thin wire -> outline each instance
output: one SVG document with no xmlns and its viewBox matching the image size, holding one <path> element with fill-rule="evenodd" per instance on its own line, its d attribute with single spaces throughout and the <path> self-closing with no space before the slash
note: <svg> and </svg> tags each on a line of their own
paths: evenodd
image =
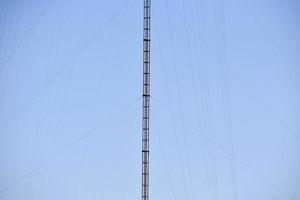
<svg viewBox="0 0 300 200">
<path fill-rule="evenodd" d="M 0 66 L 0 70 L 4 70 L 3 69 L 9 62 L 21 46 L 24 42 L 26 38 L 27 38 L 38 23 L 45 14 L 46 12 L 55 0 L 50 0 L 40 14 L 35 20 L 31 26 L 30 26 L 21 39 L 18 43 L 15 49 L 11 52 L 7 58 Z"/>
<path fill-rule="evenodd" d="M 7 4 L 4 0 L 2 3 L 1 10 L 0 22 L 0 26 L 3 28 L 1 28 L 0 37 L 1 35 L 0 40 L 0 54 L 4 48 L 3 49 L 4 44 L 5 26 L 6 28 L 5 24 L 7 16 L 8 16 L 6 12 L 7 12 L 8 8 L 7 10 Z"/>
<path fill-rule="evenodd" d="M 205 31 L 204 17 L 203 12 L 204 14 L 204 8 L 203 10 L 204 5 L 203 0 L 198 0 L 195 7 L 197 10 L 196 15 L 198 24 L 200 24 L 194 29 L 199 33 L 199 37 L 198 37 L 200 49 L 201 61 L 201 65 L 198 64 L 197 72 L 198 76 L 198 81 L 200 84 L 200 95 L 202 92 L 202 97 L 203 101 L 202 105 L 203 113 L 203 118 L 205 126 L 205 130 L 214 138 L 214 130 L 212 125 L 213 121 L 212 115 L 211 100 L 208 73 L 207 55 Z M 219 196 L 218 187 L 218 182 L 217 165 L 214 146 L 212 146 L 204 137 L 205 145 L 208 151 L 208 166 L 209 164 L 208 172 L 209 180 L 211 184 L 211 199 L 217 200 Z M 197 61 L 199 60 L 199 55 Z"/>
<path fill-rule="evenodd" d="M 54 47 L 52 47 L 52 60 L 50 66 L 56 66 L 57 62 L 58 52 L 60 42 L 60 38 L 55 38 L 61 36 L 61 27 L 62 22 L 60 17 L 58 13 L 59 13 L 59 2 L 56 7 L 55 10 L 55 15 L 53 31 L 52 39 Z M 46 176 L 48 172 L 48 167 L 45 167 L 41 172 L 37 173 L 40 177 L 39 178 L 39 182 L 38 184 L 36 180 L 35 182 L 35 186 L 34 187 L 36 192 L 35 194 L 35 198 L 31 198 L 28 200 L 39 199 L 40 199 L 40 194 L 41 196 L 42 189 L 45 183 Z M 59 131 L 57 127 L 52 129 L 53 130 L 53 134 L 47 134 L 45 135 L 50 137 L 44 140 L 49 142 L 44 145 L 46 148 L 46 144 L 48 148 L 45 149 L 40 157 L 40 160 L 45 160 L 49 154 L 49 151 L 51 154 L 54 139 Z M 55 107 L 50 107 L 54 104 L 48 103 L 47 103 L 48 109 L 47 113 L 48 117 L 45 121 L 45 130 L 50 130 L 50 127 L 51 129 L 50 123 L 53 118 L 52 116 L 55 109 Z M 58 96 L 57 94 L 59 90 L 60 82 L 58 82 L 54 88 L 54 89 L 49 95 L 49 89 L 48 92 L 48 97 L 46 97 L 47 102 L 51 102 L 55 102 L 55 98 L 59 97 Z M 55 72 L 55 67 L 51 67 L 50 73 L 49 71 L 47 75 L 47 76 L 51 76 L 54 70 Z M 56 121 L 61 121 L 62 114 L 55 117 Z M 60 24 L 57 23 L 59 20 Z"/>
<path fill-rule="evenodd" d="M 170 19 L 170 14 L 168 4 L 166 4 L 166 10 L 168 25 L 169 32 L 171 45 L 173 66 L 175 73 L 175 78 L 176 82 L 177 94 L 179 99 L 180 111 L 182 115 L 182 105 L 180 95 L 179 83 L 178 79 L 178 75 L 175 57 L 174 50 L 174 42 L 173 37 L 171 24 Z M 180 152 L 178 152 L 180 165 L 182 172 L 182 177 L 184 185 L 184 189 L 187 200 L 189 200 L 189 197 L 187 187 L 187 183 L 184 171 L 183 161 L 182 160 L 182 156 Z M 182 124 L 184 136 L 184 141 L 185 153 L 188 154 L 187 150 L 186 137 L 184 124 Z M 179 142 L 177 134 L 175 137 L 178 148 L 176 149 L 180 149 L 179 146 Z M 190 171 L 190 168 L 188 164 L 188 168 Z"/>
<path fill-rule="evenodd" d="M 162 50 L 159 37 L 157 25 L 154 23 L 154 30 L 157 36 L 158 45 L 160 57 L 161 67 L 163 72 L 165 88 L 166 90 L 168 100 L 168 104 L 170 105 L 171 110 L 173 110 L 173 108 L 170 93 L 168 84 L 167 79 L 167 73 L 166 71 L 162 53 Z M 171 114 L 172 127 L 173 127 L 174 132 L 173 132 L 176 144 L 176 148 L 181 169 L 181 177 L 185 183 L 184 175 L 182 163 L 180 147 L 177 132 L 176 126 L 175 119 L 174 115 Z M 156 21 L 155 13 L 153 11 L 153 16 L 154 22 L 157 22 Z M 185 193 L 186 197 L 187 199 L 187 193 Z"/>
<path fill-rule="evenodd" d="M 172 191 L 172 193 L 174 200 L 176 200 L 177 199 L 174 185 L 171 175 L 170 171 L 166 157 L 165 150 L 164 152 L 163 146 L 162 144 L 160 135 L 157 127 L 158 127 L 155 119 L 153 113 L 151 114 L 152 116 L 154 128 L 154 132 L 157 137 L 158 142 L 160 150 L 162 156 L 163 162 L 164 163 L 168 178 L 168 180 L 170 187 Z"/>
<path fill-rule="evenodd" d="M 100 122 L 94 127 L 80 136 L 78 137 L 59 151 L 51 157 L 45 161 L 30 170 L 25 174 L 9 184 L 1 189 L 0 191 L 0 195 L 1 195 L 9 190 L 19 183 L 38 171 L 44 167 L 50 164 L 50 163 L 58 158 L 64 153 L 68 150 L 72 148 L 72 147 L 86 139 L 88 137 L 95 133 L 98 129 L 113 119 L 135 104 L 142 98 L 140 97 L 139 97 L 122 108 L 116 112 L 115 112 Z"/>
<path fill-rule="evenodd" d="M 49 102 L 55 102 L 54 98 L 58 96 L 57 94 L 59 87 L 59 81 L 52 90 L 47 90 L 46 95 L 44 95 L 44 112 L 43 117 L 41 121 L 45 127 L 39 127 L 40 134 L 44 133 L 43 134 L 40 141 L 39 148 L 36 154 L 37 154 L 36 159 L 33 166 L 35 166 L 38 164 L 38 160 L 45 160 L 49 152 L 49 148 L 46 148 L 47 146 L 56 134 L 57 130 L 53 129 L 54 134 L 50 134 L 46 132 L 43 133 L 43 129 L 50 130 L 50 123 L 52 118 L 51 117 L 54 111 L 54 108 L 52 103 L 49 104 Z M 55 66 L 57 60 L 59 40 L 56 40 L 55 36 L 60 34 L 60 29 L 58 29 L 56 21 L 59 21 L 58 14 L 59 8 L 58 10 L 56 6 L 55 11 L 55 18 L 53 21 L 53 30 L 52 34 L 51 39 L 53 45 L 50 49 L 49 56 L 49 61 L 46 72 L 46 81 L 55 70 L 55 68 L 51 66 Z M 39 196 L 42 190 L 42 189 L 47 171 L 47 166 L 40 171 L 40 172 L 31 177 L 34 178 L 32 184 L 32 188 L 34 188 L 28 200 L 40 199 Z M 60 115 L 55 119 L 59 119 Z"/>
<path fill-rule="evenodd" d="M 103 32 L 106 27 L 112 22 L 114 18 L 116 18 L 131 0 L 126 0 L 122 6 L 116 10 L 116 11 L 99 29 L 81 46 L 75 53 L 59 70 L 55 72 L 51 78 L 39 88 L 37 92 L 24 104 L 22 105 L 20 109 L 13 114 L 12 117 L 7 120 L 0 128 L 0 132 L 4 132 L 2 131 L 11 124 L 14 120 L 16 118 L 28 107 L 33 103 L 36 98 L 40 96 L 42 92 L 50 86 L 61 74 L 69 68 L 71 63 L 81 54 L 97 36 L 102 32 Z M 3 135 L 2 133 L 0 136 Z"/>
<path fill-rule="evenodd" d="M 226 135 L 226 140 L 229 152 L 233 155 L 235 155 L 234 146 L 234 140 L 232 130 L 232 123 L 231 108 L 230 87 L 228 77 L 228 69 L 222 66 L 222 62 L 218 61 L 221 75 L 222 75 L 221 80 L 221 91 L 222 101 L 224 109 L 224 117 L 226 129 L 225 131 Z M 224 0 L 216 0 L 216 21 L 217 27 L 216 27 L 219 40 L 219 55 L 222 55 L 223 60 L 227 61 L 227 41 L 226 43 L 225 15 Z M 235 161 L 230 158 L 230 168 L 232 195 L 232 200 L 237 200 L 238 198 L 236 171 Z"/>
<path fill-rule="evenodd" d="M 245 87 L 265 108 L 267 110 L 282 124 L 297 141 L 300 142 L 300 137 L 289 127 L 287 123 L 280 118 L 263 100 L 257 95 L 255 91 L 251 89 L 251 88 L 242 78 L 239 74 L 235 72 L 229 64 L 221 58 L 219 54 L 212 48 L 206 44 L 207 47 L 216 58 L 220 60 L 223 64 L 236 78 L 242 82 Z M 198 33 L 194 30 L 193 26 L 192 26 L 189 24 L 188 24 L 190 29 L 191 29 L 194 34 L 199 37 Z M 181 14 L 175 10 L 175 8 L 170 5 L 170 6 L 175 13 L 179 15 Z"/>
<path fill-rule="evenodd" d="M 38 110 L 38 117 L 35 124 L 35 131 L 31 132 L 35 135 L 31 152 L 31 157 L 29 162 L 31 166 L 35 166 L 39 158 L 41 153 L 41 149 L 44 145 L 43 144 L 44 139 L 45 141 L 44 132 L 42 132 L 42 125 L 46 118 L 46 100 L 49 92 L 48 92 L 46 97 L 42 99 L 41 103 L 41 107 Z M 24 182 L 24 187 L 25 191 L 23 197 L 24 200 L 33 200 L 34 198 L 34 194 L 38 187 L 35 187 L 34 184 L 38 179 L 38 174 L 27 179 L 25 183 Z M 47 61 L 46 69 L 47 69 L 45 74 L 47 74 L 50 66 L 50 61 Z M 45 76 L 44 79 L 47 80 L 47 76 Z M 51 38 L 52 43 L 53 42 L 53 38 Z"/>
<path fill-rule="evenodd" d="M 212 199 L 215 192 L 213 188 L 211 166 L 210 158 L 211 156 L 210 150 L 207 146 L 207 143 L 206 138 L 201 138 L 201 144 L 200 144 L 203 149 L 203 157 L 207 173 L 205 173 L 209 194 L 209 198 Z M 193 86 L 196 103 L 197 119 L 198 125 L 201 130 L 205 129 L 207 124 L 205 124 L 206 122 L 205 116 L 202 116 L 203 117 L 204 125 L 202 126 L 200 118 L 201 117 L 200 110 L 200 108 L 198 100 L 198 94 L 196 84 L 196 82 L 199 82 L 199 78 L 194 78 L 195 75 L 200 74 L 199 69 L 200 65 L 199 58 L 199 52 L 198 45 L 195 45 L 196 59 L 197 72 L 196 74 L 193 68 L 191 69 L 192 73 L 193 81 Z M 195 23 L 195 16 L 193 10 L 196 9 L 196 16 L 199 12 L 198 9 L 198 5 L 193 5 L 192 3 L 192 13 L 191 11 L 193 23 L 197 30 L 199 29 L 198 24 L 199 23 Z M 202 83 L 198 85 L 200 85 L 200 93 L 202 97 L 200 97 L 200 99 L 204 99 L 203 93 L 204 89 Z M 205 111 L 205 106 L 201 102 L 201 109 Z M 199 38 L 201 37 L 195 39 L 195 44 L 199 43 L 198 42 L 197 39 L 199 40 Z M 187 21 L 185 19 L 185 26 L 187 25 Z M 202 65 L 204 65 L 204 61 L 202 58 Z M 196 22 L 200 21 L 197 18 Z M 203 45 L 202 47 L 200 42 L 200 45 L 203 49 Z"/>
<path fill-rule="evenodd" d="M 187 16 L 186 11 L 185 0 L 182 0 L 181 3 L 182 3 L 182 7 L 184 15 L 185 27 L 186 36 L 187 40 L 189 60 L 189 66 L 191 70 L 192 74 L 191 77 L 192 75 L 193 91 L 195 92 L 193 92 L 197 107 L 197 112 L 200 113 L 199 111 L 198 96 L 196 90 L 196 84 L 194 75 L 193 62 L 192 50 L 191 46 L 191 42 L 189 33 L 188 29 L 186 25 L 187 21 Z M 192 181 L 191 181 L 190 182 L 192 194 L 192 199 L 195 199 L 194 185 Z M 189 174 L 190 180 L 193 180 L 191 179 L 192 175 L 191 170 L 189 170 Z M 189 163 L 188 163 L 189 165 L 191 164 Z M 201 128 L 201 123 L 200 126 Z M 199 117 L 198 118 L 199 120 Z"/>
<path fill-rule="evenodd" d="M 242 1 L 244 5 L 252 16 L 255 21 L 261 28 L 265 34 L 273 44 L 281 56 L 286 62 L 291 69 L 292 69 L 299 79 L 300 79 L 300 74 L 296 69 L 296 67 L 292 64 L 287 55 L 278 43 L 273 37 L 271 33 L 267 30 L 266 26 L 263 24 L 262 20 L 260 20 L 259 16 L 255 13 L 253 9 L 249 6 L 248 1 L 244 0 L 241 0 L 241 3 Z"/>
<path fill-rule="evenodd" d="M 3 49 L 3 52 L 6 52 L 4 50 L 8 39 L 5 38 L 6 34 L 5 35 L 7 28 L 6 24 L 9 18 L 8 9 L 9 11 L 9 6 L 7 2 L 3 2 L 3 9 L 2 11 L 3 15 L 1 21 L 1 31 L 2 29 L 1 38 L 1 54 Z M 7 90 L 7 81 L 5 81 L 5 78 L 7 78 L 7 71 L 2 71 L 2 73 L 0 73 L 0 83 L 1 87 L 0 102 L 0 113 L 2 110 L 4 102 L 4 98 Z M 2 54 L 5 55 L 4 53 Z M 10 24 L 9 22 L 8 24 Z"/>
<path fill-rule="evenodd" d="M 225 148 L 214 140 L 210 135 L 203 132 L 196 127 L 194 126 L 177 113 L 174 113 L 177 117 L 185 121 L 188 126 L 193 129 L 198 133 L 207 138 L 210 143 L 211 143 L 222 151 L 230 157 L 235 160 L 242 165 L 247 168 L 263 180 L 271 185 L 279 191 L 286 195 L 291 199 L 296 200 L 295 196 L 288 192 L 287 190 L 273 182 L 269 179 L 266 176 L 250 165 L 236 156 L 232 154 Z M 170 109 L 155 98 L 152 95 L 151 99 L 167 111 L 171 113 L 171 111 Z"/>
<path fill-rule="evenodd" d="M 189 65 L 191 72 L 194 98 L 195 98 L 198 123 L 199 128 L 202 130 L 202 127 L 200 118 L 200 109 L 198 101 L 198 91 L 197 93 L 195 74 L 193 67 L 193 60 L 192 51 L 191 47 L 190 42 L 189 30 L 187 26 L 188 21 L 187 19 L 185 7 L 185 1 L 183 0 L 182 3 L 184 22 L 186 35 L 187 37 L 188 50 L 189 58 Z M 212 163 L 211 163 L 213 155 L 210 148 L 208 146 L 207 140 L 206 142 L 204 137 L 201 141 L 201 146 L 203 149 L 205 163 L 207 163 L 206 169 L 209 173 L 206 173 L 206 179 L 209 191 L 210 198 L 212 199 L 213 196 L 217 193 L 215 189 L 215 185 L 213 182 L 213 176 L 211 171 L 213 168 L 211 167 Z M 201 51 L 203 59 L 202 60 L 201 58 L 203 67 L 207 67 L 204 60 L 206 56 L 204 55 L 203 54 L 203 47 L 202 43 L 203 41 L 200 42 Z M 198 74 L 203 74 L 199 72 L 200 63 L 199 65 L 199 62 L 198 49 L 196 44 L 196 59 L 195 59 L 197 63 L 196 66 L 198 66 Z M 202 87 L 202 84 L 200 84 L 200 92 L 204 91 L 207 87 Z M 201 22 L 200 25 L 202 26 L 201 30 L 203 31 L 203 26 L 202 22 L 198 19 L 197 22 Z M 192 19 L 194 19 L 194 14 L 192 11 Z M 198 8 L 198 6 L 193 6 L 193 8 Z M 194 26 L 198 28 L 198 23 Z M 208 154 L 208 158 L 206 158 L 206 153 Z M 199 10 L 195 13 L 199 14 Z M 204 109 L 206 107 L 201 104 Z M 208 118 L 206 118 L 207 122 Z M 194 43 L 197 44 L 197 42 Z"/>
</svg>

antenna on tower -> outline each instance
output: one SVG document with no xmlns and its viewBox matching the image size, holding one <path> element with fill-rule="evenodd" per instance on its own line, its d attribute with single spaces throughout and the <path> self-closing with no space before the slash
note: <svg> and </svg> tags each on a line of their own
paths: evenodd
<svg viewBox="0 0 300 200">
<path fill-rule="evenodd" d="M 151 0 L 144 0 L 144 4 L 143 33 L 143 102 L 142 125 L 142 200 L 149 200 L 149 125 L 150 103 L 150 38 L 151 16 Z"/>
</svg>

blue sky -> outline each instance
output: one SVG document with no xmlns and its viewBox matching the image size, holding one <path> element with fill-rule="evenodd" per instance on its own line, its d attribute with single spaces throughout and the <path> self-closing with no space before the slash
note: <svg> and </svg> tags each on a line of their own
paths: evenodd
<svg viewBox="0 0 300 200">
<path fill-rule="evenodd" d="M 292 0 L 283 1 L 275 0 L 217 0 L 153 1 L 152 45 L 151 156 L 151 199 L 221 200 L 279 200 L 300 199 L 299 187 L 300 183 L 299 138 L 300 98 L 299 93 L 300 71 L 299 67 L 300 29 L 299 2 Z M 0 199 L 9 200 L 48 200 L 140 199 L 141 169 L 141 126 L 142 58 L 142 11 L 143 1 L 129 0 L 102 1 L 90 0 L 42 1 L 28 0 L 1 0 L 0 7 L 0 176 Z"/>
</svg>

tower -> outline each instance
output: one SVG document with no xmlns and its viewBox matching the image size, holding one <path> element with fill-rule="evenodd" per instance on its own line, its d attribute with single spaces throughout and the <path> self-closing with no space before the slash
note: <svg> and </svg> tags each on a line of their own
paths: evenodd
<svg viewBox="0 0 300 200">
<path fill-rule="evenodd" d="M 142 123 L 142 200 L 149 200 L 149 125 L 150 103 L 150 39 L 151 17 L 151 0 L 144 0 L 144 7 L 143 30 L 143 100 Z"/>
</svg>

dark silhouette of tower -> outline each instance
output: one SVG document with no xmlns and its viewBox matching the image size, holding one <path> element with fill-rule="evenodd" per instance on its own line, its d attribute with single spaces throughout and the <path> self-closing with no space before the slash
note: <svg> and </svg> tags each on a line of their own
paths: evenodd
<svg viewBox="0 0 300 200">
<path fill-rule="evenodd" d="M 151 0 L 144 0 L 144 4 L 143 33 L 143 102 L 142 125 L 142 200 L 149 200 L 149 129 L 150 95 L 150 38 L 151 16 Z"/>
</svg>

